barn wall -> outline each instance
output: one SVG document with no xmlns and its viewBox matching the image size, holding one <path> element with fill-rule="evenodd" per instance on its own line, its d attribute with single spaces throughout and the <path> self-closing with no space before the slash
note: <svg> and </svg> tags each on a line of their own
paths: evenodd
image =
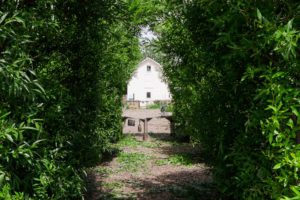
<svg viewBox="0 0 300 200">
<path fill-rule="evenodd" d="M 145 101 L 166 100 L 170 100 L 170 95 L 169 91 L 168 86 L 165 82 L 164 83 L 161 77 L 162 77 L 161 66 L 160 66 L 155 62 L 150 59 L 146 59 L 139 65 L 134 75 L 128 84 L 127 97 L 128 101 L 132 99 L 134 93 L 135 100 Z M 151 98 L 147 98 L 147 92 L 151 92 Z M 151 66 L 151 71 L 147 71 L 147 66 Z"/>
</svg>

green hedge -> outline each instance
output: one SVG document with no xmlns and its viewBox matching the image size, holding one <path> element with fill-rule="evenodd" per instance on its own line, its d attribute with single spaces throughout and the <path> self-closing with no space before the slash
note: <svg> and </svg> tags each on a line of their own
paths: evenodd
<svg viewBox="0 0 300 200">
<path fill-rule="evenodd" d="M 157 28 L 161 36 L 158 42 L 160 49 L 165 56 L 164 65 L 165 74 L 169 80 L 174 103 L 173 114 L 179 131 L 190 136 L 196 142 L 200 142 L 207 162 L 212 168 L 216 184 L 223 198 L 234 199 L 300 199 L 299 175 L 300 159 L 300 147 L 295 140 L 300 118 L 299 114 L 300 100 L 299 96 L 300 80 L 299 40 L 300 10 L 299 1 L 294 0 L 284 1 L 250 1 L 246 0 L 228 1 L 215 1 L 197 0 L 168 2 L 165 8 L 168 15 L 161 16 L 164 23 Z"/>
<path fill-rule="evenodd" d="M 130 5 L 124 1 L 89 1 L 85 0 L 59 1 L 46 0 L 32 1 L 2 1 L 0 8 L 0 199 L 77 199 L 82 197 L 85 191 L 84 183 L 85 175 L 84 168 L 92 166 L 101 159 L 103 153 L 110 151 L 110 143 L 118 139 L 121 133 L 121 98 L 126 88 L 126 82 L 139 57 L 138 41 L 136 37 L 138 30 L 131 23 L 134 11 L 129 10 Z"/>
</svg>

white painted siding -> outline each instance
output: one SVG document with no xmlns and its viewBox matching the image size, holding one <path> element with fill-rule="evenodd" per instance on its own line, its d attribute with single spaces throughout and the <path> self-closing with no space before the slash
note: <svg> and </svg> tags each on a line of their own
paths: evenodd
<svg viewBox="0 0 300 200">
<path fill-rule="evenodd" d="M 147 58 L 139 64 L 133 76 L 129 82 L 127 88 L 127 100 L 130 100 L 134 98 L 134 100 L 138 100 L 144 102 L 144 105 L 142 102 L 141 106 L 145 106 L 145 105 L 157 100 L 170 100 L 170 94 L 167 83 L 163 82 L 162 77 L 162 69 L 160 65 L 156 62 L 149 58 Z M 147 92 L 151 92 L 151 97 L 147 99 Z M 147 72 L 147 66 L 151 66 L 151 70 Z"/>
</svg>

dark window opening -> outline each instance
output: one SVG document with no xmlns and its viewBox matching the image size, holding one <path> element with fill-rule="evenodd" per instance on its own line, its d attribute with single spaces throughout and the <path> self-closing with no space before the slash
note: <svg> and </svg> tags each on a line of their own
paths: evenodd
<svg viewBox="0 0 300 200">
<path fill-rule="evenodd" d="M 128 126 L 135 126 L 135 120 L 130 120 L 129 118 L 128 122 Z"/>
<path fill-rule="evenodd" d="M 151 98 L 151 92 L 147 92 L 147 98 Z"/>
<path fill-rule="evenodd" d="M 147 71 L 151 71 L 151 66 L 147 66 Z"/>
</svg>

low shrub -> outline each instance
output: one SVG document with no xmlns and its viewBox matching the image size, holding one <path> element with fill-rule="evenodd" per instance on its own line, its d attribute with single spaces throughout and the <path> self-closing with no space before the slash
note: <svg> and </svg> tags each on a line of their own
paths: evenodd
<svg viewBox="0 0 300 200">
<path fill-rule="evenodd" d="M 152 104 L 147 107 L 149 109 L 160 109 L 161 105 L 160 107 L 160 104 Z"/>
</svg>

